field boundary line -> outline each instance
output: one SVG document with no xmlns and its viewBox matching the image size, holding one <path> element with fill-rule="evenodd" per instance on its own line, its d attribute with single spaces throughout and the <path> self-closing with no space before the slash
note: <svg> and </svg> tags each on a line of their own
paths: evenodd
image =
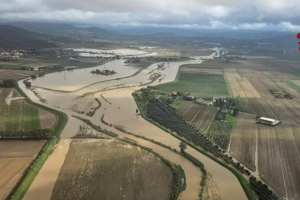
<svg viewBox="0 0 300 200">
<path fill-rule="evenodd" d="M 60 141 L 60 135 L 64 129 L 68 121 L 68 116 L 62 112 L 41 104 L 32 101 L 28 96 L 19 86 L 19 82 L 15 82 L 15 87 L 18 92 L 25 97 L 27 103 L 38 108 L 44 109 L 56 115 L 58 120 L 53 130 L 54 136 L 48 140 L 27 168 L 16 185 L 14 187 L 6 198 L 6 200 L 21 200 L 29 188 L 31 184 L 46 161 L 48 157 L 52 154 L 54 146 Z"/>
</svg>

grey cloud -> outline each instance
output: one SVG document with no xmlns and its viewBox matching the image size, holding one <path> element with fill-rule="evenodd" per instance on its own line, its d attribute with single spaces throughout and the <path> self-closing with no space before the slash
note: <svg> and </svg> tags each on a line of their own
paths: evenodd
<svg viewBox="0 0 300 200">
<path fill-rule="evenodd" d="M 3 21 L 50 21 L 69 22 L 89 24 L 121 24 L 158 25 L 209 28 L 255 29 L 297 29 L 300 24 L 300 7 L 299 0 L 246 0 L 242 1 L 238 0 L 143 0 L 53 0 L 0 0 L 0 19 Z"/>
</svg>

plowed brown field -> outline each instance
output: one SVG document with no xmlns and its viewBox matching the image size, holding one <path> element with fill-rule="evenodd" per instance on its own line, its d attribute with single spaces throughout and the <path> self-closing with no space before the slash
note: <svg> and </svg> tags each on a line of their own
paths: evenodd
<svg viewBox="0 0 300 200">
<path fill-rule="evenodd" d="M 4 140 L 0 142 L 0 200 L 5 199 L 10 192 L 21 177 L 24 172 L 26 168 L 35 157 L 36 155 L 42 147 L 46 141 L 28 141 L 8 140 Z"/>
<path fill-rule="evenodd" d="M 299 126 L 282 123 L 274 127 L 255 123 L 255 118 L 251 116 L 243 114 L 239 114 L 236 123 L 235 130 L 234 130 L 230 148 L 230 153 L 243 164 L 252 170 L 258 169 L 259 176 L 273 188 L 283 196 L 290 200 L 296 200 L 300 199 L 300 170 L 299 166 L 300 162 L 300 130 Z M 257 145 L 257 158 L 255 158 L 256 146 Z M 257 144 L 256 142 L 256 136 L 257 138 Z"/>
<path fill-rule="evenodd" d="M 206 132 L 208 129 L 217 111 L 217 108 L 210 106 L 205 105 L 201 105 L 188 101 L 183 101 L 179 107 L 176 112 L 180 115 L 188 122 L 194 126 L 198 130 Z"/>
</svg>

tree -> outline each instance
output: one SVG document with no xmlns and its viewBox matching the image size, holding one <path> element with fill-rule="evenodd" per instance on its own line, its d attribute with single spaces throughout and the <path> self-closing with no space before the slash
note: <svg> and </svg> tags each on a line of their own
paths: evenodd
<svg viewBox="0 0 300 200">
<path fill-rule="evenodd" d="M 187 147 L 185 143 L 181 142 L 179 146 L 182 154 L 183 152 L 184 154 L 184 152 Z"/>
</svg>

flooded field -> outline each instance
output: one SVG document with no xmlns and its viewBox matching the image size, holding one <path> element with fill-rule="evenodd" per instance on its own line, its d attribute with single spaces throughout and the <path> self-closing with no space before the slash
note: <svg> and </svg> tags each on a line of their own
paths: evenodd
<svg viewBox="0 0 300 200">
<path fill-rule="evenodd" d="M 80 69 L 60 72 L 48 74 L 42 77 L 39 77 L 35 79 L 31 80 L 33 86 L 37 86 L 42 87 L 58 90 L 72 91 L 93 83 L 106 80 L 118 78 L 134 74 L 140 68 L 130 66 L 125 64 L 123 59 L 111 61 L 103 65 L 91 68 L 85 69 Z M 91 71 L 97 69 L 102 70 L 106 69 L 109 70 L 113 70 L 117 72 L 116 74 L 106 76 L 104 75 L 92 74 Z"/>
</svg>

